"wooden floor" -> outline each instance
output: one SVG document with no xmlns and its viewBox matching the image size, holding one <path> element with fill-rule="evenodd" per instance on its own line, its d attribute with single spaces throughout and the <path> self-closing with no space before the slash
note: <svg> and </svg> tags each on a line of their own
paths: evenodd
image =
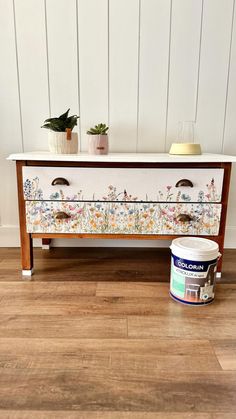
<svg viewBox="0 0 236 419">
<path fill-rule="evenodd" d="M 49 251 L 35 250 L 35 266 L 36 272 L 31 281 L 21 279 L 18 249 L 0 249 L 0 419 L 75 419 L 236 419 L 236 250 L 228 250 L 225 255 L 223 277 L 216 290 L 216 301 L 211 305 L 204 307 L 188 307 L 172 301 L 169 297 L 169 251 L 162 249 L 148 249 L 56 248 Z"/>
</svg>

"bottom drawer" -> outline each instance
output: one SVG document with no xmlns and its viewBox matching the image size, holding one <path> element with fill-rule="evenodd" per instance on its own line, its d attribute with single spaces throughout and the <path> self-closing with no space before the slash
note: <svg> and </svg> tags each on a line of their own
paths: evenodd
<svg viewBox="0 0 236 419">
<path fill-rule="evenodd" d="M 156 234 L 171 235 L 175 234 L 194 235 L 217 235 L 219 230 L 221 208 L 221 204 L 194 203 L 166 203 L 122 202 L 79 202 L 45 201 L 26 201 L 26 215 L 27 231 L 30 233 L 72 233 L 117 234 Z"/>
</svg>

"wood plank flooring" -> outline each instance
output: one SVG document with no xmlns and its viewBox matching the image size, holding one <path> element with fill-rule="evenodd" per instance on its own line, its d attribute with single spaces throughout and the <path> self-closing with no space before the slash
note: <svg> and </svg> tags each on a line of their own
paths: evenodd
<svg viewBox="0 0 236 419">
<path fill-rule="evenodd" d="M 35 250 L 35 266 L 36 272 L 31 281 L 22 279 L 20 271 L 20 258 L 19 249 L 1 248 L 0 253 L 0 419 L 7 419 L 165 419 L 236 419 L 236 250 L 226 250 L 223 277 L 217 286 L 215 303 L 205 307 L 190 307 L 179 304 L 169 298 L 169 251 L 165 249 L 54 248 L 49 251 Z"/>
</svg>

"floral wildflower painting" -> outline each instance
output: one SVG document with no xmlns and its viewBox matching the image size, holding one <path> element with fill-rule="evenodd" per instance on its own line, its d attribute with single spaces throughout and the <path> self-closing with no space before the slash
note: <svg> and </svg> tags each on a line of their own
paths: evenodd
<svg viewBox="0 0 236 419">
<path fill-rule="evenodd" d="M 179 188 L 169 182 L 162 188 L 155 187 L 155 182 L 151 185 L 152 200 L 145 189 L 149 188 L 147 184 L 129 184 L 128 180 L 123 179 L 124 189 L 118 188 L 119 178 L 116 183 L 108 183 L 105 178 L 104 193 L 99 195 L 96 188 L 96 182 L 90 183 L 89 190 L 83 188 L 85 178 L 78 177 L 72 185 L 64 187 L 60 185 L 50 189 L 50 193 L 42 185 L 38 176 L 24 178 L 24 195 L 26 202 L 27 230 L 31 233 L 79 233 L 102 234 L 143 234 L 150 235 L 155 234 L 176 235 L 180 234 L 193 235 L 218 235 L 221 210 L 221 204 L 217 203 L 221 198 L 221 190 L 217 191 L 216 182 L 212 176 L 209 182 L 205 182 L 205 187 L 192 193 L 193 188 Z M 189 221 L 180 221 L 178 216 L 186 213 L 189 217 Z M 58 211 L 66 214 L 63 219 L 57 217 Z M 130 190 L 136 189 L 137 193 L 133 194 Z M 86 199 L 89 195 L 91 199 Z"/>
<path fill-rule="evenodd" d="M 162 191 L 157 188 L 154 199 L 150 199 L 149 195 L 145 193 L 145 202 L 192 202 L 193 200 L 189 188 L 185 191 L 179 189 L 172 185 L 167 185 Z M 141 195 L 132 195 L 127 188 L 120 190 L 114 185 L 111 184 L 106 187 L 107 193 L 100 198 L 96 196 L 96 191 L 94 190 L 91 197 L 93 201 L 101 200 L 102 201 L 120 201 L 131 202 L 135 201 L 139 202 L 144 200 Z M 42 189 L 39 184 L 39 177 L 36 177 L 31 180 L 26 178 L 24 182 L 24 196 L 26 200 L 45 199 Z M 220 202 L 221 195 L 217 190 L 214 178 L 212 178 L 210 182 L 205 184 L 205 190 L 199 190 L 197 198 L 197 202 Z M 85 196 L 87 191 L 80 190 L 71 194 L 60 188 L 51 193 L 49 197 L 50 200 L 84 201 L 89 201 L 83 197 Z"/>
<path fill-rule="evenodd" d="M 181 203 L 174 204 L 168 203 L 149 203 L 125 202 L 79 202 L 45 201 L 26 201 L 26 210 L 27 230 L 31 233 L 79 233 L 114 234 L 167 234 L 216 235 L 218 234 L 221 209 L 221 205 L 217 204 L 195 203 L 197 204 Z M 177 220 L 178 214 L 187 214 L 191 217 L 191 221 L 186 223 Z M 56 216 L 58 212 L 64 212 L 70 217 L 58 220 Z"/>
</svg>

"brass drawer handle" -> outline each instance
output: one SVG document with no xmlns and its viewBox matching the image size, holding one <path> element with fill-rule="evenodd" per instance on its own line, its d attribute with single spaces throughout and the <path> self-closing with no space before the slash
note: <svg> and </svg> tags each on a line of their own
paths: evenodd
<svg viewBox="0 0 236 419">
<path fill-rule="evenodd" d="M 175 186 L 178 187 L 193 187 L 193 183 L 190 180 L 186 179 L 182 179 L 178 181 Z"/>
<path fill-rule="evenodd" d="M 66 213 L 62 211 L 60 211 L 55 214 L 55 219 L 60 220 L 71 218 L 71 216 Z"/>
<path fill-rule="evenodd" d="M 58 177 L 59 178 L 55 178 L 52 182 L 51 184 L 54 186 L 57 185 L 65 185 L 69 186 L 69 184 L 68 180 L 64 178 Z"/>
<path fill-rule="evenodd" d="M 176 218 L 177 221 L 182 222 L 189 222 L 193 220 L 193 219 L 190 215 L 186 214 L 179 214 Z"/>
</svg>

